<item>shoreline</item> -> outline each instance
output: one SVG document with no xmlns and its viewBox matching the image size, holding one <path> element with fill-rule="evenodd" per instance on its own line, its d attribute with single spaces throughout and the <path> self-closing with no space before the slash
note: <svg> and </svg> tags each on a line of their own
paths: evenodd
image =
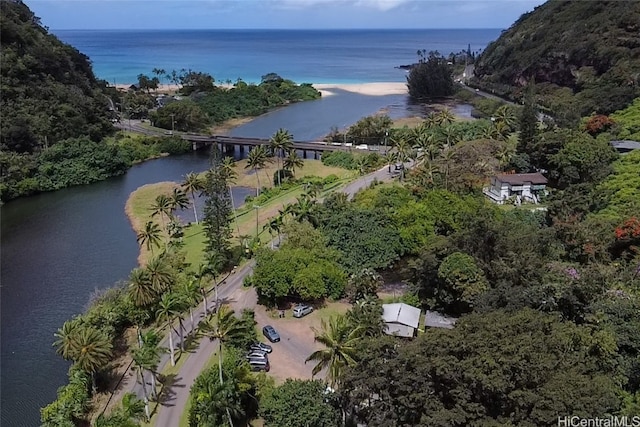
<svg viewBox="0 0 640 427">
<path fill-rule="evenodd" d="M 340 90 L 370 96 L 379 96 L 408 94 L 408 90 L 405 82 L 368 82 L 364 83 L 320 83 L 311 85 L 320 92 L 323 97 L 330 96 L 334 94 L 332 90 Z M 160 84 L 157 90 L 152 90 L 150 94 L 172 94 L 177 92 L 180 87 L 174 84 Z M 132 84 L 116 84 L 115 88 L 119 90 L 127 91 Z M 217 87 L 225 89 L 231 89 L 234 85 L 224 84 L 216 84 Z"/>
</svg>

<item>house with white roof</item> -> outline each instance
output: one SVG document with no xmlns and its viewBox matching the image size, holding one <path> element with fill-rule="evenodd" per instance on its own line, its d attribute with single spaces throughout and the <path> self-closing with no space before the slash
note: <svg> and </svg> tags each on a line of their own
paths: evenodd
<svg viewBox="0 0 640 427">
<path fill-rule="evenodd" d="M 383 304 L 383 319 L 386 325 L 385 334 L 406 337 L 413 337 L 419 325 L 421 310 L 418 308 L 402 303 L 395 303 L 391 304 Z"/>
<path fill-rule="evenodd" d="M 489 199 L 498 204 L 503 204 L 509 199 L 514 198 L 517 205 L 522 202 L 538 203 L 540 195 L 546 194 L 546 189 L 547 179 L 540 173 L 525 173 L 523 174 L 501 174 L 492 177 L 490 186 L 483 189 L 483 192 Z"/>
</svg>

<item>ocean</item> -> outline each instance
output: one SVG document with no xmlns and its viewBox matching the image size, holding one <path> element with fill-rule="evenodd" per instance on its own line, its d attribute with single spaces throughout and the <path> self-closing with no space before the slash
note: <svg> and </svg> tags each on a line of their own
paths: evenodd
<svg viewBox="0 0 640 427">
<path fill-rule="evenodd" d="M 417 50 L 437 51 L 445 55 L 465 50 L 470 46 L 473 53 L 481 50 L 500 35 L 501 29 L 463 29 L 439 30 L 68 30 L 51 31 L 60 38 L 91 58 L 96 76 L 113 84 L 136 83 L 139 73 L 153 77 L 153 68 L 179 71 L 183 68 L 209 73 L 219 82 L 235 81 L 239 78 L 247 82 L 259 83 L 262 76 L 272 72 L 298 83 L 352 83 L 405 81 L 406 71 L 394 67 L 417 62 Z M 163 76 L 162 83 L 169 83 Z"/>
</svg>

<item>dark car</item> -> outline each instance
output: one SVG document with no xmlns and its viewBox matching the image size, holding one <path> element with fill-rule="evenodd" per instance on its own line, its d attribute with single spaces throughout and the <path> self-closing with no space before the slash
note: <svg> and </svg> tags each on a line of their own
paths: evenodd
<svg viewBox="0 0 640 427">
<path fill-rule="evenodd" d="M 276 330 L 270 325 L 268 325 L 263 328 L 263 332 L 264 336 L 272 342 L 278 342 L 280 341 L 280 337 Z"/>
<path fill-rule="evenodd" d="M 267 353 L 271 353 L 273 348 L 269 345 L 261 342 L 254 342 L 249 348 L 250 350 L 254 350 L 261 351 Z"/>
</svg>

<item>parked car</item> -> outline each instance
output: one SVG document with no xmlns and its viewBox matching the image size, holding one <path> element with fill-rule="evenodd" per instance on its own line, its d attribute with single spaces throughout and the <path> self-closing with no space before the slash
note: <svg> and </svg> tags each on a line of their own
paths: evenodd
<svg viewBox="0 0 640 427">
<path fill-rule="evenodd" d="M 298 305 L 293 308 L 293 316 L 297 318 L 300 318 L 312 312 L 313 311 L 313 307 L 306 305 Z"/>
<path fill-rule="evenodd" d="M 246 358 L 249 360 L 256 359 L 266 359 L 268 358 L 266 354 L 267 353 L 256 351 L 251 351 L 251 352 L 247 354 Z"/>
<path fill-rule="evenodd" d="M 250 366 L 253 371 L 262 371 L 269 372 L 270 370 L 270 365 L 268 361 L 269 360 L 250 360 L 249 363 Z"/>
<path fill-rule="evenodd" d="M 256 342 L 252 344 L 251 343 L 250 350 L 256 350 L 261 351 L 267 353 L 271 353 L 273 348 L 269 345 L 261 342 Z"/>
<path fill-rule="evenodd" d="M 270 325 L 266 325 L 268 326 L 263 327 L 263 332 L 264 336 L 272 342 L 278 342 L 280 341 L 280 337 L 276 330 Z"/>
</svg>

